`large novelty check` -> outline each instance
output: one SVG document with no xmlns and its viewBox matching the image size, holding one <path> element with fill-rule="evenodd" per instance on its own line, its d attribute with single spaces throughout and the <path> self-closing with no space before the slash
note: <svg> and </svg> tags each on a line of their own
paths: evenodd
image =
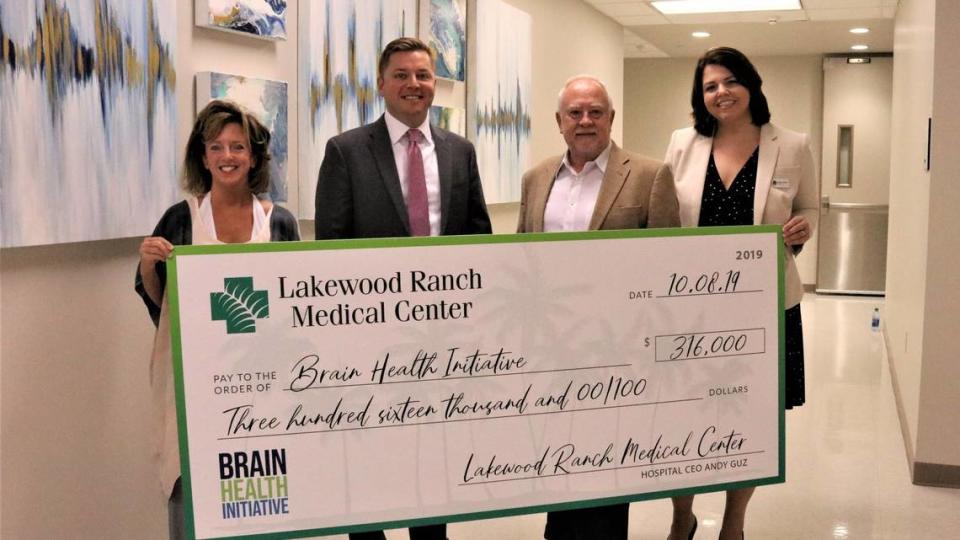
<svg viewBox="0 0 960 540">
<path fill-rule="evenodd" d="M 176 248 L 170 267 L 170 297 L 182 468 L 188 528 L 198 538 L 307 536 L 590 506 L 783 481 L 782 344 L 782 244 L 777 227 L 722 228 L 348 241 Z"/>
</svg>

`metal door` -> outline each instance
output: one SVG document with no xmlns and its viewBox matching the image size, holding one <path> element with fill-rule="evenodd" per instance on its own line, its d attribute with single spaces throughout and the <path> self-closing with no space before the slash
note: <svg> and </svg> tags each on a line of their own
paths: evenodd
<svg viewBox="0 0 960 540">
<path fill-rule="evenodd" d="M 884 205 L 845 203 L 830 203 L 825 201 L 821 210 L 819 232 L 819 251 L 816 289 L 818 293 L 884 295 L 885 277 L 888 207 Z"/>
<path fill-rule="evenodd" d="M 818 237 L 817 293 L 884 295 L 889 191 L 890 118 L 892 98 L 892 56 L 871 56 L 868 63 L 849 63 L 846 55 L 824 58 L 823 150 L 821 182 L 822 201 Z"/>
</svg>

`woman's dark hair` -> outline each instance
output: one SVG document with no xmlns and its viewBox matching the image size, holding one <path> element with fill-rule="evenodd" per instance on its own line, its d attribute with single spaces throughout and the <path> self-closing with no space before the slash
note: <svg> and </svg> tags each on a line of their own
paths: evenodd
<svg viewBox="0 0 960 540">
<path fill-rule="evenodd" d="M 200 195 L 210 191 L 213 177 L 203 164 L 206 143 L 216 138 L 228 124 L 234 123 L 240 126 L 250 142 L 250 149 L 253 162 L 248 178 L 248 186 L 253 194 L 265 193 L 269 188 L 270 184 L 269 162 L 271 158 L 269 151 L 271 136 L 270 132 L 253 114 L 234 102 L 223 100 L 213 100 L 199 112 L 187 143 L 183 165 L 182 184 L 184 190 L 193 195 Z"/>
<path fill-rule="evenodd" d="M 728 47 L 716 47 L 708 50 L 699 59 L 696 67 L 691 98 L 691 103 L 693 110 L 694 126 L 697 132 L 705 136 L 713 136 L 717 126 L 717 120 L 708 112 L 704 103 L 703 82 L 703 75 L 706 65 L 719 65 L 729 70 L 741 85 L 747 89 L 750 95 L 749 108 L 753 125 L 762 126 L 770 121 L 770 113 L 767 100 L 761 89 L 762 79 L 753 65 L 745 55 L 738 50 Z"/>
</svg>

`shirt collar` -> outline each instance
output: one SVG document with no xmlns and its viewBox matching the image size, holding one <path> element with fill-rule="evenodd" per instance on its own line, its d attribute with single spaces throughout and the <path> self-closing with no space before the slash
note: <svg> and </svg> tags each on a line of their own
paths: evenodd
<svg viewBox="0 0 960 540">
<path fill-rule="evenodd" d="M 393 116 L 389 111 L 385 111 L 384 115 L 389 136 L 392 145 L 394 145 L 401 141 L 405 143 L 404 139 L 407 132 L 411 128 Z M 416 127 L 422 133 L 427 144 L 432 144 L 432 134 L 430 129 L 429 114 L 421 125 Z"/>
<path fill-rule="evenodd" d="M 600 170 L 601 174 L 605 174 L 609 159 L 612 147 L 612 140 L 603 151 L 592 161 L 588 161 L 584 166 L 579 173 L 574 170 L 570 164 L 569 157 L 569 151 L 565 152 L 559 169 L 557 174 L 565 168 L 569 170 L 573 174 L 582 174 L 589 170 L 591 162 Z"/>
</svg>

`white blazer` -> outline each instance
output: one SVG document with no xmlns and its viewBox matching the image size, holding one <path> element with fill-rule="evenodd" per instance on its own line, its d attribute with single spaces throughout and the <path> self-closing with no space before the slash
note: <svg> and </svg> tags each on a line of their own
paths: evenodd
<svg viewBox="0 0 960 540">
<path fill-rule="evenodd" d="M 761 127 L 759 157 L 754 198 L 754 224 L 783 224 L 795 215 L 804 215 L 811 224 L 811 235 L 817 224 L 819 197 L 819 184 L 808 136 L 767 123 Z M 673 172 L 680 209 L 681 227 L 694 227 L 698 224 L 707 167 L 712 150 L 712 137 L 702 136 L 691 127 L 674 131 L 664 159 Z M 789 308 L 799 304 L 803 290 L 794 257 L 800 251 L 787 249 L 785 279 L 785 306 Z"/>
</svg>

